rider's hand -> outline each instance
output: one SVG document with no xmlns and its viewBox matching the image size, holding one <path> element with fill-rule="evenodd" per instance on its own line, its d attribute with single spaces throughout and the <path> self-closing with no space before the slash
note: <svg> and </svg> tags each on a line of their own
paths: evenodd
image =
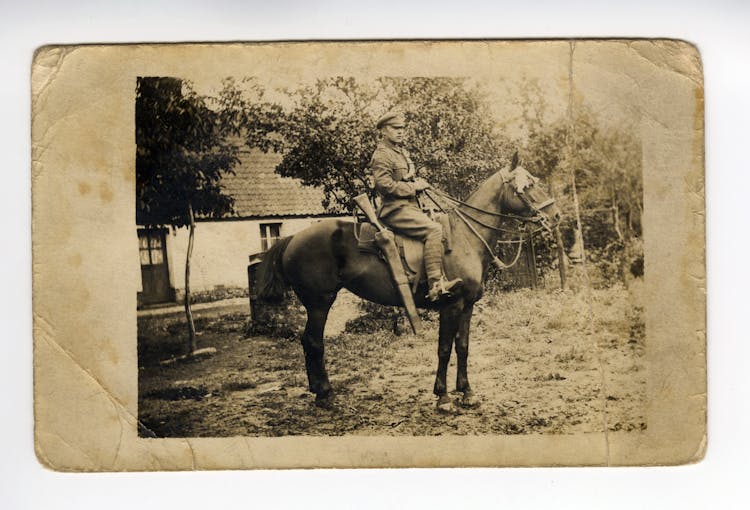
<svg viewBox="0 0 750 510">
<path fill-rule="evenodd" d="M 415 191 L 422 191 L 426 189 L 430 188 L 430 184 L 427 181 L 420 177 L 418 177 L 414 182 L 413 184 Z"/>
</svg>

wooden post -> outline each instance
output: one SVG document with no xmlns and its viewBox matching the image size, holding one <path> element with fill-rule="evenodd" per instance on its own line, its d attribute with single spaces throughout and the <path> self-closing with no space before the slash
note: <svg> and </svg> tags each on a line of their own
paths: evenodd
<svg viewBox="0 0 750 510">
<path fill-rule="evenodd" d="M 567 261 L 564 249 L 561 233 L 559 227 L 555 227 L 555 236 L 557 247 L 558 257 L 558 261 L 560 280 L 561 289 L 564 290 L 566 289 L 567 281 Z"/>
<path fill-rule="evenodd" d="M 583 238 L 583 231 L 581 219 L 579 198 L 578 196 L 576 178 L 575 174 L 577 163 L 574 159 L 571 137 L 574 129 L 573 118 L 573 80 L 572 76 L 573 62 L 573 53 L 575 46 L 574 40 L 571 44 L 571 50 L 569 54 L 569 80 L 568 119 L 568 129 L 566 135 L 566 141 L 567 163 L 570 174 L 570 183 L 572 191 L 576 225 L 580 235 L 579 239 L 581 250 L 581 262 L 587 285 L 590 289 L 591 286 L 590 277 L 587 269 L 585 245 Z"/>
<path fill-rule="evenodd" d="M 560 288 L 565 291 L 567 283 L 567 261 L 559 225 L 555 227 L 554 231 L 557 248 L 558 264 L 560 279 Z M 548 184 L 548 191 L 550 196 L 554 198 L 554 195 L 551 180 Z"/>
<path fill-rule="evenodd" d="M 538 285 L 538 275 L 536 265 L 534 244 L 533 243 L 533 233 L 530 233 L 528 238 L 526 242 L 527 246 L 527 264 L 531 280 L 531 288 L 536 289 Z"/>
<path fill-rule="evenodd" d="M 189 335 L 188 342 L 188 354 L 192 354 L 197 350 L 197 346 L 195 328 L 191 309 L 190 286 L 190 264 L 194 241 L 195 223 L 192 205 L 188 203 L 190 224 L 189 225 L 189 240 L 186 258 L 185 273 L 185 309 L 187 318 Z"/>
</svg>

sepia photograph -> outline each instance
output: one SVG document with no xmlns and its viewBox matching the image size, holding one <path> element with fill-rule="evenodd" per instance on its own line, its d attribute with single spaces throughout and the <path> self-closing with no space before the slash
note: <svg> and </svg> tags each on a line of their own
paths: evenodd
<svg viewBox="0 0 750 510">
<path fill-rule="evenodd" d="M 682 464 L 700 459 L 705 451 L 705 274 L 703 232 L 703 84 L 701 58 L 693 46 L 674 40 L 542 40 L 538 41 L 396 41 L 46 47 L 37 53 L 32 78 L 39 174 L 34 183 L 35 260 L 45 271 L 35 276 L 37 453 L 44 463 L 72 470 Z M 84 433 L 78 424 L 84 415 L 96 422 Z M 61 285 L 68 290 L 64 302 L 50 292 Z M 101 100 L 88 103 L 83 89 L 92 89 Z M 70 444 L 86 444 L 82 457 Z"/>
<path fill-rule="evenodd" d="M 142 437 L 192 437 L 313 435 L 563 434 L 612 430 L 646 430 L 644 354 L 641 142 L 636 113 L 621 105 L 601 111 L 586 82 L 572 83 L 553 65 L 491 81 L 469 77 L 321 76 L 302 83 L 261 77 L 139 77 L 135 86 L 136 214 L 142 285 L 138 294 L 139 432 Z"/>
</svg>

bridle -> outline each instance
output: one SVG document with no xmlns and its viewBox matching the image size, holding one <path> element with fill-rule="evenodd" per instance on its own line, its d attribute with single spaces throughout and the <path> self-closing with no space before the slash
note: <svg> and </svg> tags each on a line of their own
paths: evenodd
<svg viewBox="0 0 750 510">
<path fill-rule="evenodd" d="M 515 193 L 534 214 L 533 216 L 522 216 L 513 214 L 491 211 L 477 207 L 455 198 L 441 190 L 433 188 L 424 190 L 424 194 L 443 212 L 447 212 L 432 195 L 433 192 L 454 205 L 448 210 L 453 213 L 466 224 L 469 229 L 482 243 L 492 257 L 492 263 L 499 269 L 507 269 L 516 264 L 520 257 L 525 236 L 533 234 L 542 230 L 553 231 L 549 219 L 541 210 L 555 203 L 554 199 L 550 198 L 539 204 L 533 203 L 526 195 L 523 188 L 514 187 Z M 500 260 L 485 238 L 477 231 L 472 222 L 494 231 L 517 235 L 519 239 L 511 240 L 501 240 L 497 242 L 504 244 L 517 244 L 518 248 L 512 262 L 507 264 Z M 498 218 L 510 219 L 521 223 L 521 227 L 517 229 L 510 229 L 488 224 L 477 218 L 466 210 L 462 210 L 459 206 L 482 214 Z M 512 179 L 511 171 L 501 170 L 502 184 L 510 184 Z M 535 223 L 541 226 L 533 230 L 528 230 L 525 226 L 531 223 Z"/>
</svg>

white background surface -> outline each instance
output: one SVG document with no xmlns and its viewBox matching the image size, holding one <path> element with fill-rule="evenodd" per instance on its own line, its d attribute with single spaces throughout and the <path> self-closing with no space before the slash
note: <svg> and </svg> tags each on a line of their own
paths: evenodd
<svg viewBox="0 0 750 510">
<path fill-rule="evenodd" d="M 522 3 L 437 0 L 400 5 L 396 1 L 365 2 L 240 1 L 170 2 L 149 1 L 113 2 L 3 2 L 0 17 L 2 111 L 0 217 L 3 231 L 0 304 L 2 335 L 0 363 L 1 414 L 0 508 L 140 509 L 145 508 L 481 508 L 747 508 L 750 378 L 748 271 L 749 185 L 748 124 L 750 84 L 750 3 L 737 1 L 679 2 L 632 1 L 625 3 L 582 1 Z M 417 470 L 89 474 L 60 474 L 43 469 L 33 454 L 31 299 L 30 179 L 30 64 L 35 47 L 54 43 L 413 38 L 515 38 L 568 36 L 671 37 L 693 41 L 701 51 L 705 71 L 708 276 L 709 439 L 707 456 L 700 464 L 673 468 Z"/>
</svg>

